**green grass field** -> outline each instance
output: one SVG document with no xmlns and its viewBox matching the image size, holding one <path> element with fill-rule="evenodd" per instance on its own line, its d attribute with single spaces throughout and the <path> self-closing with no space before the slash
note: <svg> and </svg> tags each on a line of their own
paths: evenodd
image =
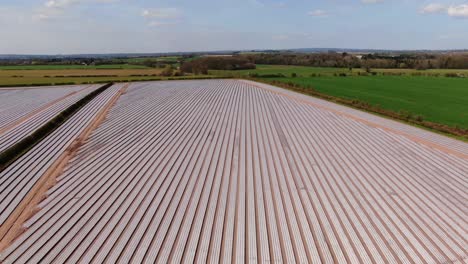
<svg viewBox="0 0 468 264">
<path fill-rule="evenodd" d="M 299 76 L 309 76 L 312 74 L 317 74 L 332 75 L 335 73 L 348 72 L 348 69 L 338 68 L 323 68 L 313 67 L 291 66 L 263 65 L 257 65 L 257 69 L 253 70 L 224 71 L 220 71 L 214 70 L 209 73 L 216 75 L 227 75 L 235 77 L 247 77 L 251 74 L 266 75 L 279 74 L 283 74 L 289 77 L 291 74 L 295 73 Z M 363 72 L 361 69 L 357 70 L 357 69 L 353 72 Z"/>
<path fill-rule="evenodd" d="M 462 79 L 435 77 L 390 76 L 346 77 L 322 77 L 278 78 L 277 80 L 285 82 L 292 82 L 306 87 L 310 86 L 322 93 L 338 97 L 349 99 L 357 99 L 390 110 L 397 112 L 404 110 L 417 115 L 421 115 L 425 120 L 457 127 L 468 128 L 468 79 Z"/>
<path fill-rule="evenodd" d="M 357 99 L 393 112 L 408 111 L 413 114 L 422 116 L 424 120 L 468 129 L 468 78 L 456 78 L 442 77 L 444 73 L 455 72 L 465 74 L 468 70 L 437 70 L 423 71 L 423 73 L 431 73 L 442 74 L 441 77 L 423 76 L 413 76 L 413 72 L 422 72 L 414 70 L 376 70 L 377 76 L 359 76 L 355 75 L 344 77 L 334 76 L 334 73 L 349 72 L 349 69 L 303 67 L 293 66 L 259 66 L 257 70 L 235 71 L 213 71 L 211 74 L 237 76 L 246 76 L 255 72 L 260 75 L 281 73 L 289 77 L 294 72 L 300 77 L 272 78 L 263 78 L 263 80 L 271 81 L 275 80 L 280 82 L 298 84 L 302 87 L 309 87 L 321 93 L 347 99 Z M 403 76 L 386 76 L 381 73 L 390 72 L 403 72 Z M 360 69 L 354 69 L 352 73 L 365 72 Z M 319 77 L 310 77 L 311 74 L 319 74 Z"/>
<path fill-rule="evenodd" d="M 316 75 L 331 76 L 335 74 L 344 73 L 348 75 L 356 75 L 367 72 L 363 69 L 355 68 L 350 71 L 348 68 L 334 68 L 312 67 L 299 66 L 279 65 L 257 65 L 257 69 L 253 70 L 225 71 L 209 71 L 213 74 L 219 75 L 242 76 L 247 76 L 254 73 L 261 75 L 283 74 L 289 77 L 294 73 L 296 73 L 298 77 L 309 77 L 314 74 Z M 432 69 L 428 70 L 398 69 L 371 69 L 371 71 L 381 75 L 388 74 L 397 74 L 413 76 L 435 75 L 439 75 L 442 77 L 448 73 L 460 74 L 463 75 L 468 76 L 468 69 Z"/>
</svg>

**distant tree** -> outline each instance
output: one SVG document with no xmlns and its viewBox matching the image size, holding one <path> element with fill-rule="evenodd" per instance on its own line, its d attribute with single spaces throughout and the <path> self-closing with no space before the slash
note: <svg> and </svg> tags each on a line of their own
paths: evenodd
<svg viewBox="0 0 468 264">
<path fill-rule="evenodd" d="M 153 68 L 157 68 L 159 67 L 159 63 L 157 61 L 149 59 L 147 59 L 143 61 L 142 64 L 143 65 L 147 67 Z"/>
<path fill-rule="evenodd" d="M 427 53 L 429 54 L 416 53 L 400 54 L 400 55 L 380 53 L 370 54 L 366 54 L 358 57 L 348 53 L 333 53 L 335 52 L 307 54 L 287 52 L 279 52 L 271 53 L 265 52 L 263 53 L 244 55 L 238 55 L 239 59 L 243 57 L 255 64 L 280 65 L 294 65 L 320 67 L 361 68 L 411 68 L 415 69 L 422 64 L 423 68 L 441 68 L 456 69 L 454 68 L 464 69 L 468 68 L 468 54 L 465 52 L 446 54 L 441 54 Z"/>
<path fill-rule="evenodd" d="M 181 66 L 181 71 L 183 72 L 197 74 L 208 74 L 208 70 L 242 70 L 255 69 L 256 65 L 246 58 L 234 56 L 235 57 L 205 57 L 196 59 L 189 61 L 185 61 Z"/>
<path fill-rule="evenodd" d="M 174 74 L 174 70 L 172 66 L 168 64 L 169 65 L 166 65 L 164 69 L 161 73 L 162 76 L 170 77 L 171 76 Z"/>
</svg>

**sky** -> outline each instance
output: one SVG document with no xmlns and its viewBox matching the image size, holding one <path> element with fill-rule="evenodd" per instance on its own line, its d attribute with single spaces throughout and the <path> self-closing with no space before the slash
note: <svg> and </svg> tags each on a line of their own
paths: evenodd
<svg viewBox="0 0 468 264">
<path fill-rule="evenodd" d="M 0 0 L 0 54 L 71 54 L 94 53 L 135 53 L 232 50 L 311 48 L 407 49 L 468 49 L 468 1 L 464 0 L 314 0 L 119 0 Z"/>
</svg>

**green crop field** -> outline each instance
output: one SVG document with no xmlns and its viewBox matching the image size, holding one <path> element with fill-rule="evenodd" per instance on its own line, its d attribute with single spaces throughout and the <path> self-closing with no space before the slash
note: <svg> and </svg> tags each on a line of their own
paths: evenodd
<svg viewBox="0 0 468 264">
<path fill-rule="evenodd" d="M 26 85 L 46 84 L 69 83 L 74 83 L 78 84 L 83 83 L 111 81 L 134 80 L 148 80 L 157 79 L 162 70 L 160 69 L 149 68 L 145 69 L 40 69 L 18 70 L 0 70 L 0 86 L 17 85 Z"/>
<path fill-rule="evenodd" d="M 425 71 L 407 70 L 375 70 L 378 75 L 358 76 L 358 72 L 366 72 L 361 69 L 355 69 L 350 73 L 349 69 L 329 68 L 320 68 L 293 66 L 259 66 L 256 70 L 234 71 L 212 71 L 211 74 L 237 76 L 246 76 L 254 73 L 259 74 L 258 79 L 262 80 L 296 84 L 302 87 L 312 88 L 320 93 L 346 99 L 356 99 L 394 112 L 407 111 L 415 115 L 421 116 L 427 121 L 468 129 L 468 78 L 458 78 L 444 77 L 446 73 L 468 74 L 468 70 L 429 70 Z M 283 74 L 287 77 L 277 78 L 262 78 L 261 75 L 278 74 Z M 382 75 L 386 72 L 401 72 L 402 76 L 392 76 Z M 335 73 L 347 73 L 351 76 L 344 77 L 335 76 Z M 428 76 L 415 76 L 413 75 L 435 75 L 440 74 L 440 77 Z M 290 77 L 293 73 L 298 74 L 296 78 Z M 311 77 L 314 73 L 317 77 Z"/>
<path fill-rule="evenodd" d="M 125 68 L 120 69 L 110 68 L 102 68 L 98 69 L 86 68 L 69 69 L 57 68 L 41 69 L 41 66 L 32 66 L 36 68 L 22 69 L 0 69 L 0 87 L 27 86 L 52 85 L 71 84 L 97 83 L 131 81 L 149 81 L 185 79 L 200 79 L 215 78 L 215 76 L 209 75 L 202 75 L 174 76 L 168 77 L 160 76 L 163 69 L 155 68 L 143 68 L 139 69 Z"/>
<path fill-rule="evenodd" d="M 468 79 L 462 79 L 435 77 L 392 76 L 344 77 L 328 77 L 309 77 L 301 78 L 278 78 L 277 80 L 296 83 L 305 86 L 310 86 L 322 93 L 338 97 L 349 99 L 357 99 L 374 105 L 378 105 L 383 108 L 397 112 L 404 110 L 421 116 L 426 120 L 447 125 L 468 128 Z"/>
<path fill-rule="evenodd" d="M 214 74 L 222 75 L 245 76 L 249 74 L 255 73 L 261 75 L 279 74 L 283 74 L 289 76 L 293 73 L 295 73 L 300 76 L 309 76 L 312 74 L 330 74 L 344 72 L 348 72 L 350 69 L 336 68 L 329 68 L 307 67 L 299 66 L 265 65 L 257 65 L 257 69 L 253 70 L 224 71 L 210 71 Z M 355 69 L 354 72 L 363 71 Z"/>
<path fill-rule="evenodd" d="M 312 75 L 332 75 L 342 73 L 349 75 L 367 74 L 366 73 L 365 69 L 355 69 L 350 70 L 347 68 L 334 68 L 312 67 L 299 66 L 279 65 L 257 65 L 257 69 L 253 70 L 225 71 L 211 71 L 212 74 L 220 75 L 241 76 L 247 76 L 250 74 L 266 75 L 279 74 L 283 74 L 289 77 L 294 73 L 299 77 L 309 77 Z M 421 76 L 431 76 L 435 77 L 438 76 L 442 77 L 446 74 L 459 74 L 468 77 L 468 69 L 431 69 L 427 70 L 401 69 L 371 69 L 372 72 L 383 75 L 391 75 L 393 74 L 398 75 Z"/>
</svg>

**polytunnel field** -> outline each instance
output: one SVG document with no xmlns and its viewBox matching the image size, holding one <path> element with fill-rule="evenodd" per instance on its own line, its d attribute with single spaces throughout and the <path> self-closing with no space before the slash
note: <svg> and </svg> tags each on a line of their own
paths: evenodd
<svg viewBox="0 0 468 264">
<path fill-rule="evenodd" d="M 113 85 L 95 98 L 63 125 L 0 174 L 0 259 L 4 263 L 190 263 L 271 262 L 294 263 L 466 263 L 468 259 L 468 191 L 468 144 L 423 130 L 346 107 L 271 86 L 248 81 L 232 80 L 201 80 L 139 83 Z"/>
<path fill-rule="evenodd" d="M 87 85 L 85 86 L 72 86 L 56 88 L 52 87 L 34 88 L 12 88 L 10 89 L 0 88 L 0 153 L 16 143 L 33 132 L 39 127 L 44 124 L 69 106 L 73 104 L 97 88 L 97 85 Z"/>
</svg>

